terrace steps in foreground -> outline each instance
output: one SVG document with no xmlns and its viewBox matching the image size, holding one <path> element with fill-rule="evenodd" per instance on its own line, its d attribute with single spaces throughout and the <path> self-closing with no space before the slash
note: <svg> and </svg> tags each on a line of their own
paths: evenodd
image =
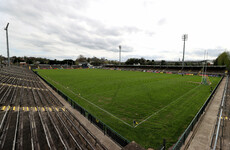
<svg viewBox="0 0 230 150">
<path fill-rule="evenodd" d="M 102 133 L 99 129 L 94 126 L 87 120 L 72 108 L 67 102 L 62 99 L 54 91 L 50 92 L 49 87 L 36 75 L 30 70 L 24 68 L 14 67 L 10 67 L 0 68 L 0 142 L 0 149 L 17 149 L 22 150 L 33 149 L 37 150 L 56 149 L 70 149 L 93 150 L 103 150 L 112 149 L 117 150 L 121 148 L 109 138 Z"/>
<path fill-rule="evenodd" d="M 56 92 L 43 81 L 41 79 L 41 81 L 47 88 L 48 89 L 57 97 L 64 106 L 67 109 L 73 113 L 81 122 L 91 133 L 95 135 L 102 144 L 110 150 L 119 150 L 122 148 L 118 145 L 108 137 L 109 136 L 104 135 L 104 133 L 91 123 L 90 122 L 90 121 L 83 116 L 67 102 Z"/>
</svg>

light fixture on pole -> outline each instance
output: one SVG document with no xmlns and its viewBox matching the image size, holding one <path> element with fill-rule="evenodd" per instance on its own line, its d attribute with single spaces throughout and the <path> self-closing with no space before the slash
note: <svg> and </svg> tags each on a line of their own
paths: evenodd
<svg viewBox="0 0 230 150">
<path fill-rule="evenodd" d="M 184 42 L 183 49 L 183 53 L 182 66 L 182 71 L 184 67 L 184 62 L 185 48 L 185 40 L 186 42 L 188 38 L 188 34 L 184 34 L 182 37 L 182 39 Z"/>
<path fill-rule="evenodd" d="M 9 47 L 8 34 L 8 28 L 9 24 L 8 22 L 4 30 L 6 30 L 6 36 L 7 48 L 7 52 L 8 62 L 8 66 L 10 66 L 10 60 L 9 51 Z"/>
<path fill-rule="evenodd" d="M 119 62 L 121 66 L 121 45 L 119 45 Z"/>
</svg>

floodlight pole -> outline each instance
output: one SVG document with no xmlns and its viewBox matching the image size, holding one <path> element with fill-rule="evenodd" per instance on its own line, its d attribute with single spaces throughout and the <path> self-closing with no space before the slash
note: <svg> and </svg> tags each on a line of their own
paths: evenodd
<svg viewBox="0 0 230 150">
<path fill-rule="evenodd" d="M 205 62 L 205 79 L 206 77 L 207 71 L 207 67 L 208 55 L 208 51 L 206 51 L 206 57 L 207 55 Z"/>
<path fill-rule="evenodd" d="M 6 30 L 6 36 L 7 48 L 7 52 L 8 62 L 8 66 L 10 66 L 10 62 L 9 51 L 9 47 L 8 34 L 8 28 L 9 24 L 8 22 L 4 30 Z"/>
<path fill-rule="evenodd" d="M 119 62 L 121 66 L 121 45 L 119 45 Z"/>
<path fill-rule="evenodd" d="M 182 66 L 182 71 L 184 67 L 184 62 L 185 48 L 185 41 L 187 40 L 188 36 L 189 35 L 185 34 L 182 36 L 182 40 L 184 41 L 183 48 L 183 53 Z"/>
</svg>

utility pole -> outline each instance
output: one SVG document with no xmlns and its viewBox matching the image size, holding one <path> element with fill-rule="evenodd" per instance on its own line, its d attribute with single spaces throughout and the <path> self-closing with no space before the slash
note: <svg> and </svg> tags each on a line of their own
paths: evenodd
<svg viewBox="0 0 230 150">
<path fill-rule="evenodd" d="M 183 53 L 182 66 L 182 71 L 184 67 L 184 62 L 185 48 L 185 41 L 187 41 L 188 37 L 187 33 L 186 35 L 185 33 L 182 37 L 183 42 L 184 40 L 183 49 Z"/>
<path fill-rule="evenodd" d="M 119 45 L 119 62 L 121 66 L 121 45 Z"/>
<path fill-rule="evenodd" d="M 10 62 L 9 51 L 9 47 L 8 34 L 8 28 L 9 24 L 8 22 L 4 30 L 6 30 L 6 36 L 7 48 L 7 52 L 8 62 L 8 66 L 10 66 Z"/>
</svg>

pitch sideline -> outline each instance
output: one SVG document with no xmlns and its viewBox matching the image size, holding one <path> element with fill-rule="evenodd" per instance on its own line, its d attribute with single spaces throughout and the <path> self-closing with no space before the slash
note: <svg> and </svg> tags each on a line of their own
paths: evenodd
<svg viewBox="0 0 230 150">
<path fill-rule="evenodd" d="M 76 96 L 80 98 L 94 106 L 110 115 L 111 116 L 115 118 L 125 124 L 130 127 L 135 128 L 143 123 L 149 119 L 153 116 L 157 114 L 163 110 L 168 107 L 172 104 L 180 99 L 192 91 L 201 86 L 202 85 L 199 85 L 190 90 L 186 93 L 181 96 L 164 107 L 159 110 L 155 112 L 145 119 L 136 125 L 134 126 L 131 125 L 117 117 L 104 109 L 91 102 L 85 98 L 75 93 L 71 90 L 66 87 L 65 87 L 61 84 L 58 82 L 53 80 L 46 76 L 45 77 L 54 82 L 57 84 L 58 84 L 75 95 Z"/>
<path fill-rule="evenodd" d="M 167 105 L 159 110 L 155 112 L 145 119 L 139 123 L 135 126 L 133 127 L 135 128 L 149 119 L 153 116 L 157 114 L 163 110 L 168 107 L 172 104 L 177 101 L 183 97 L 187 94 L 194 90 L 200 86 L 202 85 L 199 85 L 190 90 L 186 93 L 181 96 Z"/>
<path fill-rule="evenodd" d="M 85 98 L 75 93 L 71 90 L 65 87 L 61 84 L 58 82 L 53 80 L 46 76 L 44 76 L 57 84 L 61 85 L 61 86 L 72 93 L 76 96 L 80 98 L 94 106 L 103 111 L 115 118 L 128 126 L 134 128 L 133 126 L 122 120 L 109 112 L 100 107 L 95 104 L 91 102 Z"/>
</svg>

